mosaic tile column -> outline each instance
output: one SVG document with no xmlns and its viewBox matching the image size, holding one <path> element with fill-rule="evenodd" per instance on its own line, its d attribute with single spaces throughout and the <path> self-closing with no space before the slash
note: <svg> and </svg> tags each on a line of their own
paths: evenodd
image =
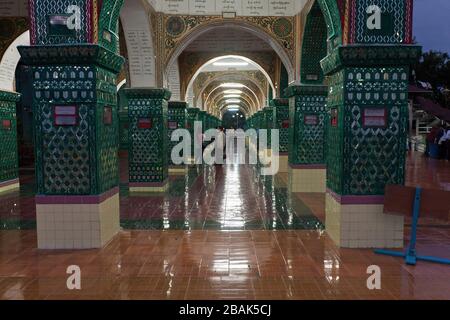
<svg viewBox="0 0 450 320">
<path fill-rule="evenodd" d="M 289 99 L 274 99 L 271 101 L 271 105 L 274 110 L 274 120 L 273 118 L 274 125 L 274 129 L 279 130 L 279 173 L 288 173 L 288 155 L 289 133 Z"/>
<path fill-rule="evenodd" d="M 124 150 L 126 155 L 128 150 L 129 134 L 129 125 L 128 112 L 127 108 L 128 108 L 123 90 L 123 87 L 117 92 L 118 98 L 118 107 L 119 129 L 118 128 L 119 135 L 119 150 L 123 152 Z"/>
<path fill-rule="evenodd" d="M 31 67 L 33 78 L 33 108 L 35 141 L 37 193 L 36 199 L 37 217 L 38 246 L 42 249 L 69 249 L 98 248 L 104 246 L 119 231 L 118 144 L 118 126 L 116 84 L 116 78 L 124 59 L 98 45 L 62 45 L 58 46 L 19 47 L 23 63 Z"/>
<path fill-rule="evenodd" d="M 326 110 L 327 96 L 327 87 L 320 85 L 298 85 L 291 86 L 286 90 L 286 94 L 290 97 L 290 103 L 289 110 L 290 115 L 289 138 L 289 188 L 291 192 L 312 193 L 325 193 L 326 189 L 325 140 L 325 135 L 327 116 Z"/>
<path fill-rule="evenodd" d="M 118 115 L 119 119 L 119 142 L 120 150 L 128 150 L 129 138 L 129 124 L 128 111 L 122 111 L 121 113 L 120 111 Z"/>
<path fill-rule="evenodd" d="M 387 184 L 404 184 L 405 168 L 408 108 L 408 84 L 411 64 L 416 63 L 420 56 L 421 48 L 412 44 L 412 34 L 413 0 L 348 0 L 345 6 L 345 13 L 342 17 L 342 31 L 336 23 L 334 29 L 335 41 L 328 41 L 328 55 L 320 61 L 329 86 L 328 108 L 330 116 L 327 135 L 327 182 L 326 205 L 326 229 L 335 242 L 342 247 L 403 247 L 403 217 L 383 214 L 384 189 Z M 326 6 L 323 0 L 321 4 L 322 9 L 332 9 L 331 0 Z"/>
<path fill-rule="evenodd" d="M 0 193 L 8 192 L 19 189 L 18 158 L 17 129 L 16 104 L 20 98 L 19 94 L 11 92 L 0 91 L 0 142 L 1 146 L 0 159 Z"/>
<path fill-rule="evenodd" d="M 200 109 L 198 117 L 198 121 L 202 122 L 202 131 L 203 133 L 206 132 L 207 128 L 207 112 Z"/>
<path fill-rule="evenodd" d="M 261 129 L 263 129 L 267 130 L 267 145 L 261 147 L 259 151 L 260 155 L 261 158 L 264 159 L 264 163 L 270 163 L 270 161 L 272 154 L 271 135 L 271 131 L 274 127 L 274 108 L 270 106 L 263 108 L 261 115 Z"/>
<path fill-rule="evenodd" d="M 194 147 L 195 131 L 194 133 L 195 126 L 195 122 L 200 121 L 199 118 L 200 109 L 196 108 L 188 108 L 187 111 L 187 116 L 186 127 L 188 130 L 190 134 L 192 140 L 191 155 L 191 159 L 187 160 L 189 164 L 194 164 L 195 162 L 195 157 L 194 159 L 195 153 Z"/>
<path fill-rule="evenodd" d="M 322 62 L 324 70 L 329 77 L 329 106 L 330 118 L 327 143 L 328 167 L 326 205 L 326 228 L 331 237 L 342 247 L 403 247 L 403 217 L 383 214 L 383 200 L 385 185 L 390 184 L 404 184 L 405 173 L 406 146 L 408 130 L 408 93 L 409 65 L 420 57 L 420 47 L 404 45 L 380 45 L 376 46 L 364 45 L 355 45 L 347 47 L 338 47 Z"/>
<path fill-rule="evenodd" d="M 170 91 L 165 89 L 147 88 L 130 88 L 124 90 L 128 104 L 129 120 L 129 186 L 130 192 L 165 192 L 168 187 L 168 170 L 169 166 L 168 159 L 168 101 L 171 95 Z"/>
<path fill-rule="evenodd" d="M 92 0 L 29 0 L 30 24 L 30 47 L 19 47 L 23 64 L 31 68 L 36 165 L 36 182 L 37 188 L 36 205 L 38 248 L 43 249 L 76 249 L 99 248 L 107 244 L 119 231 L 119 204 L 117 87 L 117 75 L 121 70 L 124 60 L 119 54 L 118 19 L 123 0 L 105 0 L 100 3 Z"/>
<path fill-rule="evenodd" d="M 168 142 L 169 146 L 168 149 L 169 171 L 169 175 L 183 175 L 187 173 L 187 167 L 184 165 L 176 165 L 172 163 L 171 157 L 172 149 L 180 142 L 172 142 L 171 140 L 172 134 L 175 130 L 180 129 L 185 129 L 187 120 L 187 102 L 170 101 L 168 109 Z"/>
</svg>

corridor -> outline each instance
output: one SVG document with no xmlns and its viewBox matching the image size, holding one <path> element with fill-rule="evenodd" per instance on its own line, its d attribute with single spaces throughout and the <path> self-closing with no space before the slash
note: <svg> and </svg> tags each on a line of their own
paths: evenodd
<svg viewBox="0 0 450 320">
<path fill-rule="evenodd" d="M 282 176 L 261 176 L 257 167 L 248 165 L 200 166 L 189 167 L 188 174 L 179 176 L 171 176 L 168 191 L 164 193 L 142 194 L 130 193 L 128 189 L 128 166 L 126 157 L 122 157 L 120 164 L 121 179 L 120 198 L 120 206 L 121 228 L 129 230 L 213 230 L 232 231 L 255 230 L 309 230 L 324 229 L 323 225 L 310 208 L 297 197 L 288 192 L 286 183 Z M 34 201 L 34 178 L 28 170 L 21 177 L 22 184 L 20 192 L 0 196 L 4 204 L 0 209 L 0 229 L 34 229 L 36 217 Z"/>
<path fill-rule="evenodd" d="M 420 78 L 419 69 L 428 63 L 413 31 L 413 0 L 282 0 L 44 0 L 6 1 L 0 5 L 0 236 L 0 299 L 129 300 L 279 300 L 450 299 L 450 215 L 446 214 L 450 204 L 450 162 L 431 158 L 450 150 L 450 125 L 438 112 L 418 108 L 416 100 L 445 90 L 417 87 L 434 81 Z M 228 151 L 227 158 L 248 156 L 251 164 L 199 165 L 202 154 L 221 159 L 218 149 Z M 407 262 L 399 258 L 406 249 Z M 396 250 L 382 253 L 374 248 Z M 428 149 L 430 158 L 419 152 Z"/>
<path fill-rule="evenodd" d="M 131 196 L 126 188 L 126 158 L 121 157 L 121 223 L 123 231 L 102 250 L 37 250 L 35 224 L 33 176 L 23 171 L 21 192 L 1 195 L 0 270 L 0 299 L 254 299 L 450 299 L 450 270 L 447 266 L 423 263 L 414 267 L 405 265 L 401 259 L 376 255 L 369 249 L 352 249 L 338 248 L 323 230 L 324 195 L 293 194 L 289 199 L 286 187 L 286 175 L 280 174 L 273 179 L 260 177 L 257 168 L 252 166 L 192 167 L 187 176 L 172 176 L 167 194 Z M 411 154 L 408 158 L 407 184 L 416 183 L 446 189 L 450 183 L 449 164 L 441 161 L 427 160 L 417 154 Z M 425 253 L 439 255 L 450 252 L 450 227 L 424 220 L 424 227 L 420 228 L 418 250 Z M 77 262 L 83 273 L 82 291 L 74 293 L 66 289 L 66 266 Z M 382 279 L 382 290 L 369 292 L 366 287 L 367 267 L 374 264 L 379 265 L 387 274 Z M 405 237 L 410 233 L 407 227 Z"/>
</svg>

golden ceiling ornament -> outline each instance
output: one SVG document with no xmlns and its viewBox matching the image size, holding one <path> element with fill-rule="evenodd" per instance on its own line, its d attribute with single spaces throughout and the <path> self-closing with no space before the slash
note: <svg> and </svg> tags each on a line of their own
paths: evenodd
<svg viewBox="0 0 450 320">
<path fill-rule="evenodd" d="M 232 20 L 224 18 L 221 16 L 201 16 L 179 15 L 172 15 L 164 14 L 163 21 L 165 28 L 164 40 L 165 46 L 165 59 L 166 67 L 178 45 L 190 34 L 199 28 L 218 25 L 232 21 L 240 25 L 246 25 L 250 27 L 254 27 L 276 41 L 283 49 L 291 61 L 292 65 L 295 65 L 295 51 L 296 45 L 294 32 L 296 23 L 295 17 L 274 17 L 264 16 L 260 17 L 244 16 L 239 16 Z"/>
</svg>

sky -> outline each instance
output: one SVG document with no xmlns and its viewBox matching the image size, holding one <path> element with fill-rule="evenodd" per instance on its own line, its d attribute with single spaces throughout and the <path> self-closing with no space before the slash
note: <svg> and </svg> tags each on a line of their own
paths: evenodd
<svg viewBox="0 0 450 320">
<path fill-rule="evenodd" d="M 435 50 L 436 51 L 442 51 L 450 53 L 450 0 L 414 0 L 414 18 L 413 22 L 414 26 L 414 35 L 418 43 L 423 46 L 423 51 Z"/>
</svg>

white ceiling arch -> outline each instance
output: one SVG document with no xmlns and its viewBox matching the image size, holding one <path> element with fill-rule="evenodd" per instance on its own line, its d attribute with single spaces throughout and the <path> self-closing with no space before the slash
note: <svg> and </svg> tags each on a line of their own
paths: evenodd
<svg viewBox="0 0 450 320">
<path fill-rule="evenodd" d="M 232 20 L 230 21 L 222 20 L 198 27 L 191 32 L 185 37 L 179 43 L 172 54 L 165 68 L 164 75 L 164 84 L 167 85 L 168 81 L 167 79 L 168 75 L 168 71 L 171 67 L 176 62 L 183 51 L 194 41 L 206 33 L 217 28 L 232 28 L 245 31 L 250 33 L 269 44 L 279 57 L 287 70 L 289 77 L 289 82 L 295 81 L 295 69 L 285 49 L 270 35 L 262 30 L 259 29 L 245 21 Z"/>
<path fill-rule="evenodd" d="M 244 84 L 250 82 L 254 87 L 252 91 L 256 94 L 260 93 L 259 94 L 258 98 L 260 97 L 262 98 L 257 100 L 260 104 L 264 104 L 267 93 L 267 87 L 262 87 L 256 80 L 244 73 L 225 73 L 212 78 L 205 82 L 204 84 L 197 93 L 197 100 L 203 97 L 206 90 L 213 84 L 219 82 L 226 83 L 233 82 L 242 83 Z M 192 86 L 190 94 L 193 95 L 195 94 Z"/>
<path fill-rule="evenodd" d="M 207 105 L 207 103 L 209 100 L 213 95 L 213 93 L 220 89 L 224 89 L 223 87 L 219 85 L 212 90 L 211 91 L 208 95 L 204 102 L 204 105 Z M 252 89 L 245 85 L 243 85 L 243 89 L 244 88 L 250 92 L 254 97 L 256 101 L 259 101 L 258 97 L 254 91 Z M 230 90 L 229 88 L 228 90 Z"/>
<path fill-rule="evenodd" d="M 250 106 L 251 110 L 255 110 L 255 112 L 256 112 L 259 106 L 259 101 L 255 100 L 255 98 L 249 93 L 244 90 L 242 90 L 242 94 L 238 95 L 241 99 L 246 101 Z M 220 92 L 218 91 L 211 99 L 214 105 L 215 104 L 219 101 L 223 100 L 224 99 L 228 99 L 224 93 L 225 92 Z"/>
<path fill-rule="evenodd" d="M 200 73 L 207 71 L 208 68 L 218 62 L 230 59 L 237 61 L 241 61 L 247 63 L 255 69 L 253 70 L 257 70 L 263 73 L 269 84 L 272 90 L 274 96 L 276 96 L 276 89 L 270 77 L 264 68 L 263 68 L 257 63 L 250 59 L 249 58 L 237 55 L 223 55 L 225 56 L 220 56 L 212 59 L 203 64 L 197 71 L 192 78 L 187 87 L 186 101 L 193 100 L 194 97 L 190 97 L 189 95 L 192 94 L 193 90 L 191 90 L 196 79 Z M 223 71 L 227 71 L 228 69 L 224 67 Z M 220 72 L 220 69 L 215 70 Z M 235 71 L 237 72 L 240 70 L 238 69 Z M 201 94 L 204 89 L 199 93 Z M 243 67 L 242 70 L 246 70 Z"/>
</svg>

